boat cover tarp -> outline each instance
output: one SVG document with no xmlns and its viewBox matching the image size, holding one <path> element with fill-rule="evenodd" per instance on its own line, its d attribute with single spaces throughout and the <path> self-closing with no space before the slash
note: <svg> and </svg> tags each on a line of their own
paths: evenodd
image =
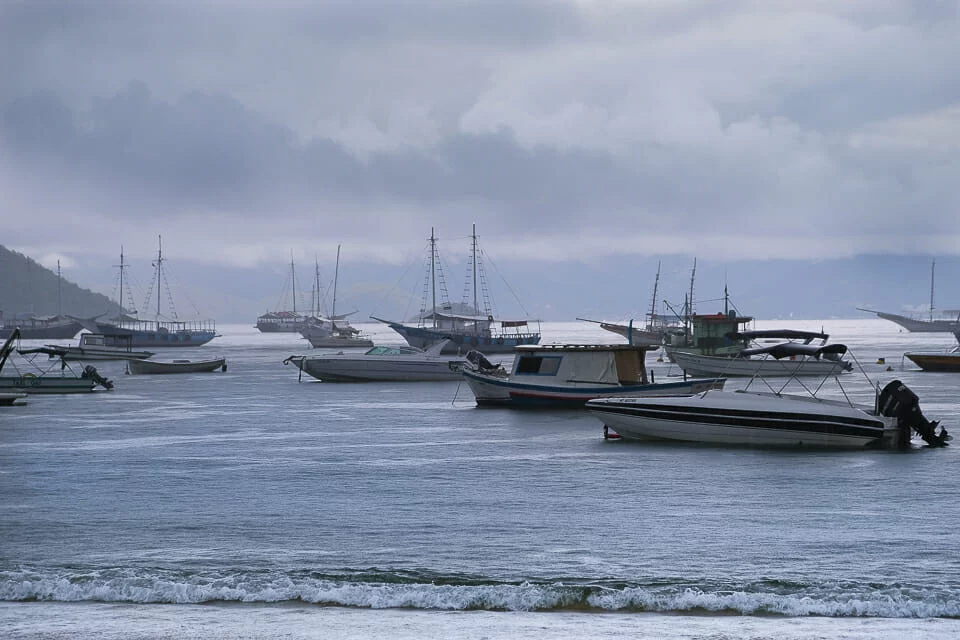
<svg viewBox="0 0 960 640">
<path fill-rule="evenodd" d="M 795 356 L 806 356 L 819 358 L 823 356 L 835 358 L 841 356 L 847 352 L 847 346 L 840 344 L 823 345 L 821 346 L 790 342 L 770 346 L 747 349 L 740 352 L 741 356 L 746 357 L 766 354 L 778 359 Z"/>
</svg>

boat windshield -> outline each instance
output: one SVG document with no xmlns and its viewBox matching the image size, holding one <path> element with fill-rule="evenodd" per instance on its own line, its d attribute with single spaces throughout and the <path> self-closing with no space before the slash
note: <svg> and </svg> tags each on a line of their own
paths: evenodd
<svg viewBox="0 0 960 640">
<path fill-rule="evenodd" d="M 396 356 L 417 353 L 421 353 L 423 351 L 409 347 L 399 347 L 375 346 L 367 351 L 364 355 L 381 356 L 385 355 Z"/>
</svg>

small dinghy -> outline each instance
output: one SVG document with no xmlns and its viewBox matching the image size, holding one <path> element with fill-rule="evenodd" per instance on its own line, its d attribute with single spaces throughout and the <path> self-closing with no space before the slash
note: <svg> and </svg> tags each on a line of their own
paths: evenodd
<svg viewBox="0 0 960 640">
<path fill-rule="evenodd" d="M 128 361 L 128 370 L 130 374 L 162 374 L 212 372 L 217 370 L 226 371 L 226 363 L 224 357 L 206 360 L 197 360 L 177 359 L 169 361 L 137 360 Z"/>
</svg>

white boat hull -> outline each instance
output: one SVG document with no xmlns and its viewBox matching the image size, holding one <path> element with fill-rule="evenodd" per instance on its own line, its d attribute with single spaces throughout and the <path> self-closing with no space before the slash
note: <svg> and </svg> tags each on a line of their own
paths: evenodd
<svg viewBox="0 0 960 640">
<path fill-rule="evenodd" d="M 478 405 L 495 405 L 521 407 L 582 407 L 589 399 L 617 397 L 648 397 L 689 395 L 722 388 L 725 380 L 716 378 L 660 383 L 625 385 L 603 385 L 596 383 L 560 384 L 554 379 L 551 384 L 536 384 L 517 382 L 510 379 L 464 369 L 462 373 L 475 396 Z"/>
<path fill-rule="evenodd" d="M 850 365 L 846 361 L 800 357 L 796 359 L 782 359 L 753 357 L 747 358 L 708 356 L 683 352 L 673 352 L 673 360 L 687 375 L 700 376 L 751 377 L 758 375 L 764 377 L 787 376 L 813 376 L 824 377 L 849 371 Z"/>
<path fill-rule="evenodd" d="M 859 448 L 875 445 L 882 446 L 889 444 L 898 432 L 895 419 L 877 416 L 863 409 L 834 401 L 770 394 L 718 391 L 690 397 L 638 399 L 620 398 L 591 401 L 586 407 L 608 427 L 627 439 L 653 439 L 718 444 L 775 447 Z"/>
<path fill-rule="evenodd" d="M 310 357 L 302 356 L 289 359 L 302 371 L 319 380 L 331 382 L 400 381 L 451 381 L 460 379 L 460 369 L 464 361 L 460 359 L 438 358 L 440 359 L 399 361 L 375 356 L 350 358 L 334 356 L 327 357 Z"/>
</svg>

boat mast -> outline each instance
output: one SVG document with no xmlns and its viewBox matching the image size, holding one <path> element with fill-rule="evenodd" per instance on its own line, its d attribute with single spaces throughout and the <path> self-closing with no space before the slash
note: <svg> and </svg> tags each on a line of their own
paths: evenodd
<svg viewBox="0 0 960 640">
<path fill-rule="evenodd" d="M 162 237 L 158 234 L 158 257 L 155 265 L 157 276 L 157 311 L 156 313 L 157 321 L 159 324 L 160 318 L 161 294 L 161 274 L 163 258 L 162 257 Z"/>
<path fill-rule="evenodd" d="M 658 261 L 658 269 L 656 274 L 651 306 L 649 329 L 653 329 L 655 325 L 657 297 L 661 266 L 661 261 Z"/>
<path fill-rule="evenodd" d="M 58 286 L 58 316 L 62 316 L 62 298 L 61 275 L 61 270 L 60 261 L 58 258 L 57 264 Z"/>
<path fill-rule="evenodd" d="M 125 267 L 123 246 L 121 245 L 120 265 L 113 265 L 118 268 L 120 273 L 119 280 L 119 286 L 118 301 L 119 307 L 118 314 L 118 318 L 124 315 L 123 298 L 123 274 Z"/>
<path fill-rule="evenodd" d="M 929 315 L 929 319 L 932 323 L 933 320 L 934 302 L 934 287 L 935 265 L 935 258 L 933 258 L 931 266 L 931 277 L 930 296 Z"/>
<path fill-rule="evenodd" d="M 336 262 L 335 265 L 335 273 L 332 304 L 331 323 L 332 329 L 336 329 L 335 323 L 336 321 L 336 301 L 337 287 L 339 263 L 340 249 L 340 245 L 338 245 Z"/>
<path fill-rule="evenodd" d="M 437 329 L 436 304 L 436 291 L 435 268 L 435 262 L 436 252 L 435 243 L 436 241 L 433 227 L 431 227 L 431 233 L 430 242 L 431 246 L 430 265 L 430 269 L 432 301 L 432 311 L 431 315 L 433 320 L 433 328 Z"/>
<path fill-rule="evenodd" d="M 476 253 L 477 249 L 476 226 L 473 222 L 472 231 L 472 260 L 473 282 L 473 301 L 474 313 L 479 314 L 477 295 L 477 264 Z M 477 327 L 476 321 L 474 322 L 475 328 Z"/>
<path fill-rule="evenodd" d="M 293 254 L 291 249 L 291 285 L 293 302 L 292 305 L 292 309 L 294 317 L 296 317 L 296 298 L 295 271 Z"/>
</svg>

